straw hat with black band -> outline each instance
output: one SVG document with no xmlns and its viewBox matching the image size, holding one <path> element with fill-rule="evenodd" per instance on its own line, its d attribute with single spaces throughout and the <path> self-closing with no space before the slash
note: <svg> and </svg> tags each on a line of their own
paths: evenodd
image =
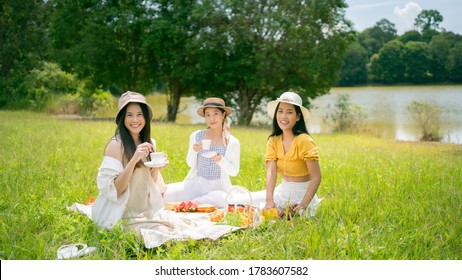
<svg viewBox="0 0 462 280">
<path fill-rule="evenodd" d="M 115 121 L 117 124 L 120 117 L 121 110 L 130 103 L 141 103 L 146 105 L 148 109 L 149 113 L 149 121 L 152 121 L 153 117 L 153 111 L 151 106 L 146 102 L 146 98 L 141 94 L 136 92 L 128 91 L 127 91 L 120 97 L 118 105 L 118 110 Z"/>
<path fill-rule="evenodd" d="M 232 110 L 230 107 L 226 107 L 224 100 L 220 98 L 212 97 L 205 99 L 205 100 L 202 106 L 200 106 L 197 110 L 197 114 L 202 117 L 205 117 L 205 109 L 208 108 L 216 108 L 224 110 L 226 113 L 226 115 L 223 121 L 223 131 L 222 136 L 224 145 L 226 146 L 228 145 L 231 133 L 230 124 L 227 117 L 232 114 Z"/>
<path fill-rule="evenodd" d="M 301 109 L 303 116 L 305 124 L 307 124 L 309 119 L 310 114 L 309 110 L 302 105 L 302 101 L 301 97 L 297 94 L 293 92 L 284 92 L 280 97 L 275 100 L 271 101 L 267 104 L 267 112 L 271 119 L 273 118 L 278 104 L 281 102 L 291 104 L 297 106 Z"/>
<path fill-rule="evenodd" d="M 232 110 L 230 107 L 226 107 L 225 104 L 224 100 L 220 98 L 213 97 L 211 98 L 206 98 L 202 106 L 197 109 L 197 114 L 202 117 L 206 116 L 204 114 L 206 108 L 214 107 L 215 108 L 219 108 L 223 109 L 226 113 L 227 117 L 228 116 L 232 114 Z"/>
</svg>

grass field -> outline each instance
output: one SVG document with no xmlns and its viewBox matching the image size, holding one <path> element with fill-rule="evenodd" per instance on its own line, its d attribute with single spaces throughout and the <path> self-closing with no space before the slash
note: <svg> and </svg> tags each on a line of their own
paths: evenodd
<svg viewBox="0 0 462 280">
<path fill-rule="evenodd" d="M 313 135 L 320 149 L 323 178 L 318 194 L 323 200 L 315 218 L 307 220 L 279 221 L 256 228 L 235 232 L 214 241 L 209 240 L 170 242 L 156 249 L 145 249 L 135 235 L 118 227 L 110 231 L 101 230 L 83 215 L 69 211 L 65 208 L 76 202 L 84 203 L 90 196 L 97 196 L 96 178 L 106 142 L 115 132 L 114 122 L 64 120 L 42 114 L 23 112 L 0 111 L 0 259 L 15 260 L 55 259 L 57 250 L 61 245 L 80 242 L 97 247 L 96 253 L 85 256 L 84 259 L 195 259 L 312 259 L 329 260 L 398 259 L 425 260 L 429 259 L 462 260 L 462 146 L 451 144 L 406 142 L 355 135 Z M 237 177 L 232 178 L 233 183 L 254 190 L 263 189 L 265 173 L 263 159 L 269 128 L 258 129 L 233 126 L 233 133 L 241 142 L 241 169 Z M 185 162 L 189 133 L 204 126 L 153 123 L 152 127 L 159 149 L 168 153 L 171 165 L 162 173 L 167 183 L 181 181 L 189 171 Z"/>
</svg>

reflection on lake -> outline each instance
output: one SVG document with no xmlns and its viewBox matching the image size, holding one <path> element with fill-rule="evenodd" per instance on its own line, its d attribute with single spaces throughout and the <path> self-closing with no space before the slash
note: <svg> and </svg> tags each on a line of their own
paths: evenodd
<svg viewBox="0 0 462 280">
<path fill-rule="evenodd" d="M 330 94 L 322 96 L 312 101 L 311 117 L 309 123 L 310 132 L 317 133 L 327 133 L 329 129 L 323 121 L 322 118 L 326 115 L 328 106 L 333 107 L 337 100 L 339 94 L 346 94 L 350 96 L 349 102 L 359 105 L 367 115 L 366 124 L 378 130 L 375 132 L 381 136 L 393 138 L 401 140 L 418 140 L 420 136 L 420 130 L 413 121 L 408 110 L 406 108 L 411 102 L 416 101 L 430 103 L 443 109 L 441 116 L 443 137 L 442 142 L 462 143 L 462 86 L 389 86 L 385 87 L 367 87 L 333 88 Z"/>
</svg>

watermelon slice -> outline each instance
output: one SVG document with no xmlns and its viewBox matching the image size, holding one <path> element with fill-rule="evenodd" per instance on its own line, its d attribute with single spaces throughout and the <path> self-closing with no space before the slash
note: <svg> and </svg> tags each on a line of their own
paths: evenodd
<svg viewBox="0 0 462 280">
<path fill-rule="evenodd" d="M 184 202 L 182 202 L 176 206 L 175 209 L 176 212 L 180 212 L 184 210 L 182 209 L 185 209 L 186 203 Z"/>
<path fill-rule="evenodd" d="M 183 210 L 185 212 L 192 212 L 191 210 L 193 205 L 191 201 L 188 201 L 185 206 Z"/>
<path fill-rule="evenodd" d="M 198 205 L 198 202 L 196 202 L 188 201 L 186 204 L 184 211 L 187 212 L 195 212 Z"/>
<path fill-rule="evenodd" d="M 175 209 L 176 212 L 195 212 L 199 204 L 198 202 L 187 201 L 187 202 L 184 201 L 179 204 L 178 205 Z"/>
</svg>

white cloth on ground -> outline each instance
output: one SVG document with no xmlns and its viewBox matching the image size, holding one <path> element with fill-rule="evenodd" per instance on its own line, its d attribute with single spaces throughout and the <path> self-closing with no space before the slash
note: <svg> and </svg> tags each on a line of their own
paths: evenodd
<svg viewBox="0 0 462 280">
<path fill-rule="evenodd" d="M 149 249 L 159 246 L 170 240 L 181 241 L 189 239 L 199 240 L 200 239 L 210 239 L 215 240 L 224 235 L 243 228 L 226 225 L 221 225 L 210 221 L 210 213 L 179 213 L 168 210 L 160 210 L 150 218 L 142 214 L 136 217 L 132 217 L 129 221 L 130 227 L 142 237 L 145 247 Z M 78 203 L 73 203 L 68 209 L 85 215 L 91 219 L 91 205 L 85 205 Z"/>
</svg>

